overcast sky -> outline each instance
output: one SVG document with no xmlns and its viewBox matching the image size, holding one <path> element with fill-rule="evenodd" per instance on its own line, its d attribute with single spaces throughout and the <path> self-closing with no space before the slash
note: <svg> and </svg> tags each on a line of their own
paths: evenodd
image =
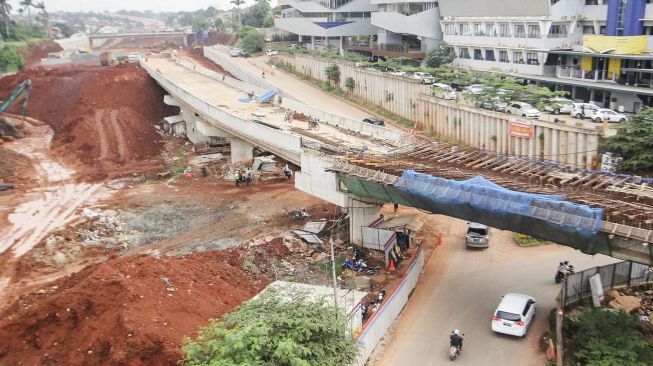
<svg viewBox="0 0 653 366">
<path fill-rule="evenodd" d="M 232 6 L 228 0 L 86 0 L 82 1 L 78 0 L 43 0 L 48 11 L 56 11 L 60 10 L 67 11 L 79 11 L 81 6 L 82 11 L 94 11 L 96 12 L 105 10 L 112 11 L 117 11 L 123 9 L 144 11 L 142 10 L 165 11 L 179 11 L 183 10 L 190 11 L 208 7 L 212 5 L 220 9 L 227 9 Z M 13 7 L 13 12 L 17 12 L 19 0 L 9 0 Z M 245 6 L 253 5 L 255 0 L 245 0 Z M 42 0 L 35 0 L 36 3 Z M 271 2 L 276 4 L 276 1 Z"/>
</svg>

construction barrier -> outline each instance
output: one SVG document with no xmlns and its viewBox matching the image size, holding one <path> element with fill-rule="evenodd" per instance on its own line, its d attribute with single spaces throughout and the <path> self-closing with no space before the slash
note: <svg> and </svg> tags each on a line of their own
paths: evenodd
<svg viewBox="0 0 653 366">
<path fill-rule="evenodd" d="M 409 265 L 408 269 L 395 289 L 388 293 L 384 301 L 375 313 L 365 322 L 361 333 L 357 340 L 357 345 L 359 349 L 359 354 L 357 360 L 352 364 L 355 366 L 363 366 L 382 338 L 406 305 L 411 294 L 417 283 L 424 265 L 424 252 L 421 245 Z"/>
</svg>

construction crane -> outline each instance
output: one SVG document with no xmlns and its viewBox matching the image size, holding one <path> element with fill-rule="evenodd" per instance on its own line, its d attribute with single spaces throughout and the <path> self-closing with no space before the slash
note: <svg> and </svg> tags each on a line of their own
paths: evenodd
<svg viewBox="0 0 653 366">
<path fill-rule="evenodd" d="M 28 78 L 20 84 L 14 89 L 6 100 L 2 102 L 0 100 L 0 114 L 4 113 L 7 110 L 16 102 L 20 100 L 21 94 L 23 100 L 22 105 L 22 109 L 21 114 L 23 119 L 25 116 L 30 92 L 31 88 L 31 82 Z"/>
</svg>

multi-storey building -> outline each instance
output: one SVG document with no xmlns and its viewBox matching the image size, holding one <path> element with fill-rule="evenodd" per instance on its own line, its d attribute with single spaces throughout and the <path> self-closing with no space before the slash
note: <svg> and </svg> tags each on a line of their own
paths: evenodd
<svg viewBox="0 0 653 366">
<path fill-rule="evenodd" d="M 275 27 L 300 35 L 300 42 L 307 42 L 311 48 L 315 49 L 331 45 L 343 50 L 346 39 L 351 36 L 372 35 L 377 34 L 377 29 L 371 22 L 371 13 L 377 10 L 377 5 L 371 4 L 369 0 L 278 0 L 281 7 L 281 15 L 275 19 Z"/>
<path fill-rule="evenodd" d="M 603 106 L 615 108 L 623 106 L 626 111 L 635 111 L 646 105 L 653 105 L 653 90 L 651 81 L 653 46 L 653 0 L 501 0 L 497 1 L 475 0 L 440 0 L 441 24 L 444 39 L 454 50 L 457 57 L 453 65 L 476 70 L 497 71 L 518 75 L 555 89 L 569 91 L 573 99 L 591 101 Z"/>
</svg>

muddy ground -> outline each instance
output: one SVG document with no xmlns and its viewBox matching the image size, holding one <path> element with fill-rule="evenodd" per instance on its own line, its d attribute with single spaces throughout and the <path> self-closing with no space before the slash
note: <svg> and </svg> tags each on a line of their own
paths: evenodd
<svg viewBox="0 0 653 366">
<path fill-rule="evenodd" d="M 336 256 L 350 256 L 347 221 L 332 222 L 341 215 L 336 207 L 294 189 L 294 183 L 279 177 L 240 187 L 212 176 L 202 177 L 195 166 L 192 178 L 180 174 L 196 154 L 186 140 L 159 134 L 153 126 L 166 116 L 179 112 L 163 104 L 163 91 L 135 64 L 107 68 L 73 65 L 46 70 L 36 67 L 1 81 L 0 96 L 28 77 L 34 82 L 26 122 L 12 116 L 25 136 L 1 141 L 0 181 L 16 184 L 16 189 L 0 193 L 0 365 L 174 365 L 180 359 L 183 336 L 194 336 L 196 329 L 255 295 L 269 282 L 278 279 L 325 285 L 331 284 L 328 247 L 304 242 L 291 232 L 304 224 L 291 219 L 291 211 L 307 208 L 314 220 L 328 220 L 323 242 L 334 239 Z M 400 278 L 406 263 L 398 264 L 398 270 L 372 276 L 372 291 L 391 287 Z M 416 242 L 431 244 L 436 231 L 425 214 L 405 211 L 425 222 Z M 352 288 L 356 273 L 344 270 L 338 277 L 339 286 Z M 379 254 L 368 253 L 370 264 L 383 264 Z M 197 58 L 190 50 L 187 57 Z"/>
</svg>

